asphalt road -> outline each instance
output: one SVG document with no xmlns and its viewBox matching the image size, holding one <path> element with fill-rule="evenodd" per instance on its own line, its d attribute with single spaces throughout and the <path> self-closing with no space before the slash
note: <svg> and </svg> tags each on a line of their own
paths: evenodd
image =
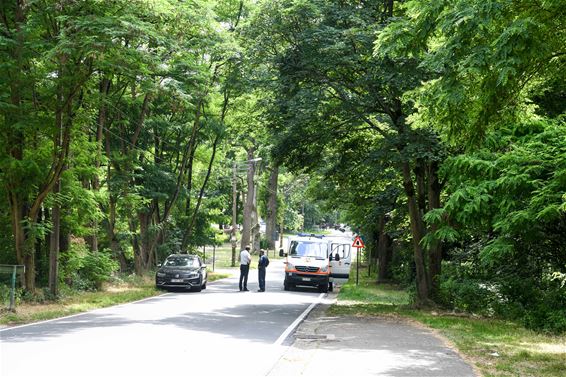
<svg viewBox="0 0 566 377">
<path fill-rule="evenodd" d="M 237 277 L 207 284 L 208 288 L 201 292 L 174 292 L 133 303 L 92 311 L 87 313 L 40 323 L 0 330 L 0 377 L 21 376 L 121 376 L 291 376 L 391 376 L 430 377 L 476 376 L 474 370 L 453 350 L 432 332 L 403 320 L 383 318 L 328 317 L 325 310 L 337 294 L 321 295 L 314 289 L 305 288 L 298 291 L 286 292 L 282 288 L 283 261 L 272 260 L 268 268 L 267 292 L 257 292 L 257 270 L 250 270 L 249 292 L 239 292 Z"/>
<path fill-rule="evenodd" d="M 286 350 L 285 339 L 308 309 L 322 297 L 316 290 L 305 290 L 298 292 L 285 292 L 282 288 L 283 262 L 272 260 L 268 269 L 266 293 L 257 292 L 257 270 L 250 270 L 249 292 L 238 292 L 237 278 L 226 279 L 208 284 L 208 288 L 201 292 L 174 292 L 137 302 L 112 307 L 51 321 L 7 329 L 0 331 L 0 376 L 115 376 L 250 375 L 267 375 Z"/>
</svg>

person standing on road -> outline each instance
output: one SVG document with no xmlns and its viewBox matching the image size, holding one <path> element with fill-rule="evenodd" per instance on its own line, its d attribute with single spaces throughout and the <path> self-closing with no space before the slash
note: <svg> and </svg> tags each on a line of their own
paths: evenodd
<svg viewBox="0 0 566 377">
<path fill-rule="evenodd" d="M 265 252 L 265 250 L 261 249 L 260 252 L 260 257 L 258 263 L 258 275 L 259 287 L 258 292 L 265 292 L 265 285 L 266 269 L 269 263 L 269 260 Z"/>
<path fill-rule="evenodd" d="M 240 268 L 239 291 L 249 291 L 247 288 L 247 283 L 248 279 L 249 269 L 251 263 L 250 246 L 246 246 L 244 250 L 241 251 L 240 256 Z"/>
</svg>

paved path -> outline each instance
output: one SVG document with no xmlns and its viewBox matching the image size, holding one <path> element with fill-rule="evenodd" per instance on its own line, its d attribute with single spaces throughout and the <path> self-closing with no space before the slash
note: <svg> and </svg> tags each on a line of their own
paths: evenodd
<svg viewBox="0 0 566 377">
<path fill-rule="evenodd" d="M 461 359 L 459 355 L 431 332 L 406 321 L 384 318 L 334 317 L 327 316 L 325 311 L 329 305 L 319 305 L 300 326 L 294 335 L 295 342 L 269 373 L 270 376 L 362 376 L 447 377 L 473 377 L 477 375 L 472 368 Z M 329 304 L 332 300 L 331 295 L 325 301 Z"/>
</svg>

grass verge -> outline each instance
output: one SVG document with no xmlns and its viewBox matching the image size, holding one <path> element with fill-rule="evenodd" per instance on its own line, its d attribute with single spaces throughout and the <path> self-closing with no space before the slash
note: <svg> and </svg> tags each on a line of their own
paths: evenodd
<svg viewBox="0 0 566 377">
<path fill-rule="evenodd" d="M 372 316 L 387 316 L 402 317 L 418 321 L 446 338 L 455 346 L 462 356 L 475 366 L 485 377 L 532 376 L 551 377 L 566 376 L 566 336 L 555 336 L 533 332 L 515 323 L 436 310 L 415 310 L 409 306 L 410 298 L 407 292 L 390 285 L 376 285 L 365 273 L 358 286 L 351 282 L 343 286 L 338 297 L 338 302 L 329 309 L 331 315 Z"/>
<path fill-rule="evenodd" d="M 18 325 L 57 318 L 80 313 L 95 309 L 131 302 L 158 295 L 165 292 L 156 289 L 153 275 L 141 278 L 137 277 L 128 277 L 124 279 L 117 279 L 110 283 L 105 285 L 101 291 L 89 292 L 80 292 L 68 290 L 63 290 L 59 299 L 55 301 L 33 302 L 20 302 L 16 307 L 16 311 L 12 312 L 5 309 L 0 312 L 0 325 Z M 209 272 L 208 281 L 210 282 L 231 276 L 223 273 Z"/>
</svg>

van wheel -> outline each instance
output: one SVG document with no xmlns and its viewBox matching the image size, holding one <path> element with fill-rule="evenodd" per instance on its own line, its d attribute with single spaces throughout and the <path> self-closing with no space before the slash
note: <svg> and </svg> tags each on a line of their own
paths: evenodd
<svg viewBox="0 0 566 377">
<path fill-rule="evenodd" d="M 323 293 L 327 293 L 329 288 L 328 284 L 322 284 L 320 285 L 319 286 L 319 292 Z"/>
<path fill-rule="evenodd" d="M 285 280 L 284 285 L 284 289 L 285 291 L 289 291 L 290 289 L 289 285 Z"/>
<path fill-rule="evenodd" d="M 329 282 L 329 284 L 328 291 L 333 292 L 333 282 Z"/>
</svg>

